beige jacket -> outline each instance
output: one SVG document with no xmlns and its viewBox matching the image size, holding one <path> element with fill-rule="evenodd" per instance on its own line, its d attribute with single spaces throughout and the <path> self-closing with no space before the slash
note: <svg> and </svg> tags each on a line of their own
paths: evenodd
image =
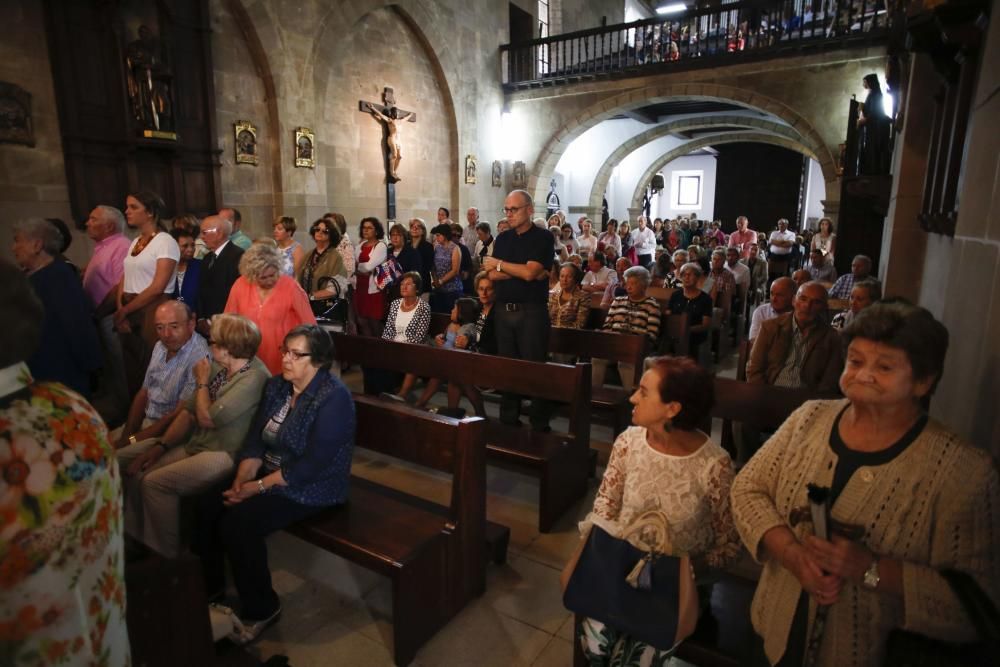
<svg viewBox="0 0 1000 667">
<path fill-rule="evenodd" d="M 975 630 L 939 570 L 951 567 L 971 574 L 995 602 L 1000 600 L 1000 481 L 988 453 L 964 444 L 933 419 L 905 451 L 886 465 L 860 468 L 849 481 L 830 512 L 835 520 L 865 527 L 864 544 L 877 554 L 903 560 L 903 595 L 902 599 L 845 583 L 839 601 L 831 607 L 820 651 L 820 664 L 842 667 L 882 665 L 888 633 L 896 626 L 937 638 L 965 641 L 975 640 Z M 806 505 L 806 483 L 830 486 L 837 460 L 828 443 L 834 420 L 849 401 L 808 401 L 791 416 L 736 477 L 731 494 L 733 517 L 746 547 L 760 561 L 764 556 L 762 537 L 770 528 L 787 525 L 791 510 Z M 775 560 L 767 560 L 750 609 L 754 629 L 764 638 L 765 650 L 772 664 L 782 657 L 801 588 L 796 578 Z M 800 540 L 812 527 L 807 522 L 792 529 Z M 817 608 L 810 601 L 810 628 Z"/>
<path fill-rule="evenodd" d="M 804 387 L 823 392 L 838 392 L 839 379 L 844 367 L 843 341 L 838 332 L 830 327 L 824 319 L 806 338 L 800 378 Z M 747 372 L 747 382 L 754 384 L 774 384 L 781 371 L 792 344 L 794 311 L 777 316 L 763 323 L 751 349 Z"/>
</svg>

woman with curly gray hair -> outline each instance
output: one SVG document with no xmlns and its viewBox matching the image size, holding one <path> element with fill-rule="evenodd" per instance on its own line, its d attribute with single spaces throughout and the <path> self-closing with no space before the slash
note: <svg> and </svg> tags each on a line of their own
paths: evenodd
<svg viewBox="0 0 1000 667">
<path fill-rule="evenodd" d="M 240 261 L 240 278 L 233 284 L 224 312 L 243 315 L 255 323 L 260 330 L 261 340 L 257 356 L 265 364 L 272 375 L 281 373 L 281 356 L 279 348 L 286 334 L 298 325 L 316 323 L 307 295 L 300 285 L 291 277 L 283 274 L 284 255 L 278 248 L 265 244 L 254 244 L 243 255 Z"/>
</svg>

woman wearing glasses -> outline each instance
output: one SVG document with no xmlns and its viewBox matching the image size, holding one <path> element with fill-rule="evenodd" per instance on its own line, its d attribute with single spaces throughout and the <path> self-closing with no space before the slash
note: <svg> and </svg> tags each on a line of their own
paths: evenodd
<svg viewBox="0 0 1000 667">
<path fill-rule="evenodd" d="M 239 620 L 231 639 L 242 644 L 252 641 L 267 627 L 276 621 L 281 611 L 280 600 L 273 589 L 267 562 L 266 536 L 346 499 L 355 426 L 354 406 L 349 390 L 328 371 L 333 360 L 333 344 L 328 334 L 316 325 L 301 325 L 288 332 L 281 347 L 281 373 L 267 381 L 261 402 L 243 449 L 239 452 L 236 476 L 224 493 L 205 496 L 199 514 L 201 520 L 197 545 L 210 595 L 224 590 L 224 557 L 228 557 L 240 603 Z"/>
<path fill-rule="evenodd" d="M 320 289 L 320 283 L 323 278 L 335 278 L 342 290 L 347 286 L 348 274 L 341 253 L 337 250 L 342 239 L 337 227 L 329 219 L 323 218 L 314 222 L 310 229 L 310 235 L 315 243 L 315 248 L 307 255 L 297 271 L 296 279 L 311 299 L 315 301 L 336 297 L 335 288 L 326 287 L 327 281 L 323 281 L 325 286 Z"/>
<path fill-rule="evenodd" d="M 267 367 L 271 374 L 281 373 L 280 342 L 293 327 L 304 323 L 315 324 L 316 320 L 304 291 L 293 279 L 280 273 L 284 263 L 284 255 L 276 246 L 265 244 L 253 244 L 243 255 L 239 264 L 241 276 L 233 285 L 224 312 L 242 315 L 255 323 L 260 330 L 261 340 L 257 356 Z"/>
</svg>

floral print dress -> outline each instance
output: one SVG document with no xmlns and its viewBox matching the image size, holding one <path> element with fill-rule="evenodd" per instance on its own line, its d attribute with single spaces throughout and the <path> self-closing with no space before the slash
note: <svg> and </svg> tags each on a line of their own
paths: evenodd
<svg viewBox="0 0 1000 667">
<path fill-rule="evenodd" d="M 0 370 L 0 665 L 104 665 L 116 667 L 131 664 L 126 621 L 120 472 L 103 421 L 82 397 L 58 383 L 34 383 L 23 363 Z"/>
</svg>

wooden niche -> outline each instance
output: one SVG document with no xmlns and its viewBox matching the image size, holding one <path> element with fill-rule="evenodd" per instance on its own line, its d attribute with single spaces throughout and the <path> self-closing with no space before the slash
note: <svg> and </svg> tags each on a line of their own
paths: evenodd
<svg viewBox="0 0 1000 667">
<path fill-rule="evenodd" d="M 47 31 L 72 211 L 76 221 L 84 221 L 94 205 L 107 204 L 123 207 L 127 192 L 142 189 L 153 190 L 164 199 L 170 216 L 187 212 L 202 214 L 218 209 L 221 189 L 216 131 L 208 4 L 198 0 L 45 0 Z"/>
</svg>

